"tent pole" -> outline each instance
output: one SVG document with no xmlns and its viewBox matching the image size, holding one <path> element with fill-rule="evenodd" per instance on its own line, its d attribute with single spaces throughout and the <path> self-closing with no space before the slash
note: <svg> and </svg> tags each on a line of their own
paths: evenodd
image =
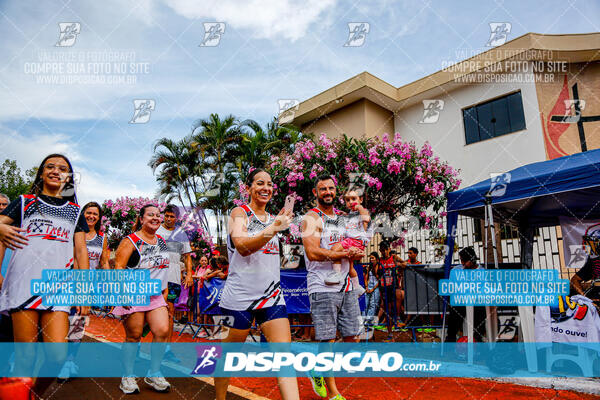
<svg viewBox="0 0 600 400">
<path fill-rule="evenodd" d="M 488 342 L 495 342 L 497 338 L 498 327 L 497 320 L 497 311 L 496 307 L 486 306 L 486 331 L 488 338 Z M 494 261 L 494 268 L 497 269 L 499 268 L 498 262 L 497 249 L 496 236 L 494 223 L 493 216 L 493 212 L 491 202 L 491 197 L 486 197 L 486 208 L 489 220 L 491 238 Z"/>
</svg>

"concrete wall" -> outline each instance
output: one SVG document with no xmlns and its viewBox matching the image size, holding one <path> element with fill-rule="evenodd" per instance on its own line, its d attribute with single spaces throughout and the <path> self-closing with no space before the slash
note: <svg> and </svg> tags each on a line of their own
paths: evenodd
<svg viewBox="0 0 600 400">
<path fill-rule="evenodd" d="M 306 124 L 301 127 L 302 131 L 306 133 L 313 133 L 317 136 L 322 133 L 326 133 L 328 137 L 334 138 L 344 134 L 356 138 L 371 137 L 385 133 L 392 133 L 394 129 L 393 113 L 368 100 L 362 99 Z"/>
<path fill-rule="evenodd" d="M 491 177 L 490 173 L 506 171 L 533 162 L 542 161 L 546 159 L 543 135 L 539 115 L 538 100 L 534 83 L 478 83 L 464 86 L 434 98 L 444 100 L 444 107 L 436 123 L 427 124 L 419 123 L 423 116 L 423 104 L 419 103 L 406 109 L 399 111 L 395 117 L 395 130 L 400 133 L 405 140 L 413 141 L 420 147 L 426 140 L 430 143 L 435 154 L 455 168 L 460 169 L 461 188 Z M 467 145 L 462 116 L 462 109 L 513 92 L 521 89 L 526 125 L 526 129 L 499 137 Z"/>
</svg>

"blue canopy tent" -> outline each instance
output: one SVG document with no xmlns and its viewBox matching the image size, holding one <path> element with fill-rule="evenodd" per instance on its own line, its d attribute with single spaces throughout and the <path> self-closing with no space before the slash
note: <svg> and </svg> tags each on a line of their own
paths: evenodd
<svg viewBox="0 0 600 400">
<path fill-rule="evenodd" d="M 576 217 L 580 219 L 600 219 L 600 149 L 597 149 L 546 161 L 526 165 L 454 192 L 447 193 L 447 244 L 449 249 L 453 249 L 457 224 L 459 214 L 482 219 L 493 229 L 494 221 L 519 227 L 520 235 L 521 263 L 524 268 L 531 268 L 533 259 L 533 237 L 535 228 L 539 227 L 559 225 L 559 217 L 563 216 Z M 531 307 L 518 307 L 522 323 L 530 326 L 524 326 L 524 341 L 533 341 L 533 312 Z M 453 254 L 450 250 L 445 257 L 445 277 L 449 277 Z M 494 244 L 494 257 L 497 268 L 497 262 Z M 496 241 L 492 229 L 492 242 Z M 487 245 L 487 229 L 484 244 Z M 531 368 L 535 368 L 532 361 Z"/>
<path fill-rule="evenodd" d="M 494 221 L 516 226 L 521 229 L 521 253 L 526 256 L 521 261 L 524 266 L 531 268 L 531 260 L 528 256 L 527 247 L 531 248 L 533 244 L 532 240 L 528 240 L 527 233 L 533 233 L 533 228 L 559 225 L 559 217 L 566 216 L 588 219 L 600 218 L 600 149 L 598 149 L 546 161 L 525 165 L 494 178 L 485 180 L 460 190 L 448 193 L 447 198 L 447 236 L 449 249 L 454 247 L 454 233 L 457 225 L 458 215 L 462 215 L 484 219 L 486 200 L 490 202 Z M 449 273 L 452 258 L 452 254 L 446 254 L 445 271 Z"/>
</svg>

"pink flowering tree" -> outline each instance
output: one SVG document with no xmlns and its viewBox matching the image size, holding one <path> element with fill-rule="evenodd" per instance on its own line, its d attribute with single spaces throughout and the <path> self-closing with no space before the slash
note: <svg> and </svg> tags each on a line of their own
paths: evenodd
<svg viewBox="0 0 600 400">
<path fill-rule="evenodd" d="M 103 216 L 102 221 L 102 230 L 107 236 L 108 243 L 111 250 L 115 250 L 123 238 L 132 233 L 132 229 L 140 209 L 147 204 L 152 204 L 157 206 L 162 213 L 167 205 L 167 204 L 158 200 L 142 197 L 130 198 L 132 197 L 122 197 L 115 200 L 106 200 L 102 205 Z M 181 227 L 186 233 L 192 245 L 195 255 L 208 255 L 215 248 L 210 235 L 205 231 L 201 222 L 202 218 L 196 210 L 184 211 L 180 217 Z"/>
<path fill-rule="evenodd" d="M 339 202 L 336 206 L 343 209 L 342 194 L 351 187 L 363 189 L 365 204 L 374 216 L 387 216 L 391 221 L 400 216 L 412 216 L 414 221 L 418 221 L 419 228 L 429 229 L 439 227 L 439 217 L 444 216 L 445 198 L 446 193 L 459 187 L 458 171 L 434 155 L 429 143 L 425 143 L 421 148 L 417 148 L 414 143 L 403 141 L 399 133 L 390 138 L 386 134 L 379 138 L 363 139 L 356 139 L 345 136 L 338 139 L 329 139 L 323 134 L 316 140 L 308 139 L 297 143 L 292 154 L 283 153 L 273 158 L 267 168 L 276 186 L 271 206 L 273 211 L 277 211 L 283 206 L 286 195 L 290 194 L 296 197 L 296 215 L 301 214 L 315 205 L 312 189 L 317 176 L 322 174 L 331 175 L 337 185 Z M 241 198 L 238 202 L 246 201 L 247 195 L 242 183 L 240 187 Z M 391 239 L 402 242 L 402 232 L 395 231 Z M 291 232 L 293 237 L 298 232 Z"/>
</svg>

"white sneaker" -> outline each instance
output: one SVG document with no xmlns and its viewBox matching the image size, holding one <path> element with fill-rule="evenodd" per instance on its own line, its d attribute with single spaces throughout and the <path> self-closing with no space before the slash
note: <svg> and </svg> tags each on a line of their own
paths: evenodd
<svg viewBox="0 0 600 400">
<path fill-rule="evenodd" d="M 68 361 L 64 364 L 68 364 L 70 368 L 70 373 L 71 377 L 75 377 L 77 376 L 79 371 L 79 367 L 76 365 L 74 361 Z"/>
<path fill-rule="evenodd" d="M 122 392 L 126 394 L 131 394 L 140 392 L 139 386 L 137 385 L 136 378 L 134 377 L 122 377 L 121 383 L 120 383 L 119 387 Z"/>
<path fill-rule="evenodd" d="M 365 294 L 366 290 L 360 285 L 357 286 L 359 287 L 354 288 L 354 290 L 357 294 L 358 299 L 359 298 L 363 295 Z"/>
<path fill-rule="evenodd" d="M 330 285 L 334 285 L 338 284 L 342 282 L 344 278 L 344 274 L 341 272 L 332 271 L 325 279 L 325 284 Z"/>
<path fill-rule="evenodd" d="M 159 373 L 148 373 L 148 375 L 144 378 L 144 382 L 149 385 L 158 392 L 168 392 L 171 386 L 167 380 Z"/>
<path fill-rule="evenodd" d="M 61 383 L 64 382 L 68 381 L 71 376 L 71 368 L 69 364 L 69 363 L 73 363 L 70 361 L 66 361 L 63 365 L 57 377 L 57 381 Z"/>
</svg>

